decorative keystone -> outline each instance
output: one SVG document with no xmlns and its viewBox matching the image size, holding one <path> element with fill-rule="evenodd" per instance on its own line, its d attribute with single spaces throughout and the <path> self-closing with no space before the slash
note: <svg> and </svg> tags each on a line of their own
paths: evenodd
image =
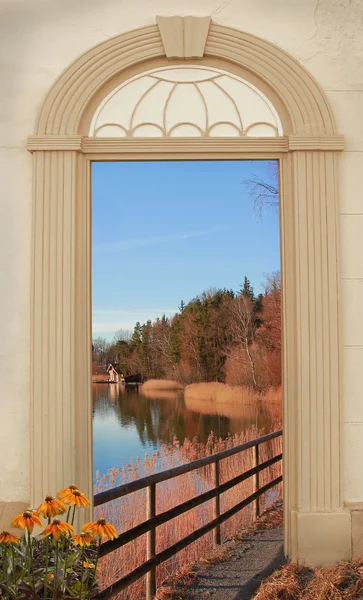
<svg viewBox="0 0 363 600">
<path fill-rule="evenodd" d="M 175 16 L 166 17 L 158 16 L 156 18 L 165 52 L 167 58 L 172 59 L 180 59 L 203 58 L 205 46 L 211 21 L 209 16 L 205 17 L 185 16 L 187 17 Z"/>
</svg>

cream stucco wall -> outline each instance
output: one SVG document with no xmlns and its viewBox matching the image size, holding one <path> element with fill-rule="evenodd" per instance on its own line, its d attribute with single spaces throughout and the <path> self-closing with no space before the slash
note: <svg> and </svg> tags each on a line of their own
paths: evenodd
<svg viewBox="0 0 363 600">
<path fill-rule="evenodd" d="M 363 502 L 363 478 L 360 473 L 363 450 L 363 405 L 361 401 L 363 385 L 363 250 L 363 203 L 361 180 L 363 167 L 363 0 L 229 0 L 168 0 L 102 0 L 0 0 L 1 80 L 0 120 L 1 124 L 0 169 L 2 186 L 0 232 L 0 358 L 2 449 L 0 460 L 0 502 L 18 501 L 28 503 L 30 496 L 29 420 L 30 416 L 30 297 L 32 192 L 31 169 L 32 156 L 26 150 L 26 137 L 34 131 L 36 116 L 48 90 L 62 71 L 81 54 L 97 44 L 121 33 L 155 22 L 155 15 L 211 15 L 214 22 L 243 30 L 275 43 L 301 62 L 317 80 L 331 104 L 339 133 L 346 137 L 346 149 L 340 160 L 340 242 L 342 365 L 342 413 L 344 500 L 348 503 Z"/>
</svg>

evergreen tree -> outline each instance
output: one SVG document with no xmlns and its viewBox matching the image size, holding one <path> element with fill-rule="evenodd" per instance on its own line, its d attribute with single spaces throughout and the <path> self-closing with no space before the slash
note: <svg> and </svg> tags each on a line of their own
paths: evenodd
<svg viewBox="0 0 363 600">
<path fill-rule="evenodd" d="M 260 293 L 255 300 L 254 305 L 255 320 L 256 328 L 258 328 L 262 325 L 263 321 L 262 315 L 263 309 L 263 299 L 264 297 L 262 293 Z"/>
<path fill-rule="evenodd" d="M 142 328 L 140 322 L 137 322 L 135 325 L 131 340 L 132 346 L 133 344 L 134 349 L 137 349 L 141 343 L 142 333 Z"/>
<path fill-rule="evenodd" d="M 242 385 L 249 385 L 263 389 L 271 385 L 280 385 L 281 378 L 281 297 L 279 272 L 268 276 L 264 294 L 255 295 L 249 279 L 245 276 L 239 293 L 235 293 L 231 290 L 210 288 L 186 303 L 182 300 L 178 311 L 171 319 L 163 315 L 152 322 L 136 323 L 132 335 L 123 331 L 118 332 L 111 344 L 101 338 L 93 339 L 93 361 L 99 364 L 117 363 L 119 369 L 126 374 L 141 373 L 147 378 L 168 379 L 177 379 L 187 383 L 206 381 L 218 381 Z"/>
<path fill-rule="evenodd" d="M 240 295 L 245 296 L 249 298 L 254 302 L 255 298 L 254 296 L 254 292 L 249 279 L 245 276 L 244 279 L 243 285 L 241 286 Z"/>
</svg>

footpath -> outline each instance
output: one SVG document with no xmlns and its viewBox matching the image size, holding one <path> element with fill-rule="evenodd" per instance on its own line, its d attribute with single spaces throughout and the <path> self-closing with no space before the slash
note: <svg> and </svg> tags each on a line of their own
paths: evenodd
<svg viewBox="0 0 363 600">
<path fill-rule="evenodd" d="M 181 596 L 185 600 L 200 600 L 204 598 L 211 600 L 250 600 L 258 588 L 261 582 L 284 562 L 283 547 L 283 531 L 281 527 L 256 534 L 244 542 L 237 544 L 231 549 L 228 561 L 216 563 L 203 572 L 200 572 L 195 580 Z"/>
<path fill-rule="evenodd" d="M 195 566 L 192 571 L 192 576 L 183 583 L 180 579 L 173 587 L 173 593 L 170 598 L 184 600 L 251 600 L 263 580 L 284 563 L 283 546 L 282 507 L 280 506 L 275 510 L 268 512 L 247 531 L 242 533 L 234 539 L 223 544 L 218 551 L 205 562 Z M 160 598 L 167 597 L 160 594 Z"/>
</svg>

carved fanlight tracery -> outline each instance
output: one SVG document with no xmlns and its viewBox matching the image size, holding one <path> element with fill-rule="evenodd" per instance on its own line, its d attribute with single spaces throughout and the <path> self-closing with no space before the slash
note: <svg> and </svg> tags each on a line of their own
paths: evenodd
<svg viewBox="0 0 363 600">
<path fill-rule="evenodd" d="M 282 135 L 282 126 L 276 110 L 264 94 L 253 85 L 241 78 L 216 68 L 202 67 L 194 64 L 155 69 L 132 78 L 124 82 L 111 92 L 102 102 L 96 111 L 91 124 L 89 136 L 94 137 L 259 137 L 274 137 Z"/>
</svg>

